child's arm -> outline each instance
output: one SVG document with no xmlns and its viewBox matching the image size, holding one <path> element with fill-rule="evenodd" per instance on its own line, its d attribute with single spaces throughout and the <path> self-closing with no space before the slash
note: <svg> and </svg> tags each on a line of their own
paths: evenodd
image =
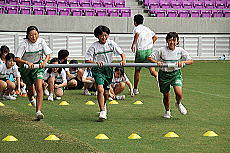
<svg viewBox="0 0 230 153">
<path fill-rule="evenodd" d="M 135 53 L 137 49 L 136 46 L 137 41 L 139 37 L 139 33 L 136 33 L 134 36 L 134 37 L 131 49 L 133 53 Z"/>
<path fill-rule="evenodd" d="M 158 38 L 155 34 L 152 38 L 153 42 L 154 45 L 155 42 Z"/>
<path fill-rule="evenodd" d="M 20 59 L 22 58 L 16 57 L 15 56 L 15 60 L 17 63 L 26 64 L 27 64 L 30 69 L 33 69 L 34 68 L 34 64 L 25 60 Z"/>
<path fill-rule="evenodd" d="M 50 58 L 50 54 L 48 54 L 47 56 L 46 54 L 45 60 L 41 63 L 39 64 L 39 68 L 44 68 L 45 66 L 48 62 Z"/>
<path fill-rule="evenodd" d="M 181 61 L 177 63 L 178 67 L 183 67 L 185 65 L 189 65 L 193 63 L 193 60 L 188 60 L 186 61 Z"/>
<path fill-rule="evenodd" d="M 128 85 L 130 92 L 131 97 L 135 96 L 134 95 L 133 91 L 133 87 L 130 81 L 129 81 L 124 82 Z"/>
<path fill-rule="evenodd" d="M 121 59 L 122 59 L 120 63 L 122 66 L 126 64 L 126 58 L 124 53 L 122 53 L 121 55 L 120 53 Z"/>
<path fill-rule="evenodd" d="M 19 92 L 20 94 L 21 92 L 21 90 L 20 85 L 21 85 L 20 81 L 20 77 L 16 77 L 17 89 Z"/>
<path fill-rule="evenodd" d="M 158 61 L 151 57 L 148 57 L 148 61 L 152 62 L 153 63 L 157 63 L 158 67 L 159 66 L 163 64 L 163 62 Z"/>
</svg>

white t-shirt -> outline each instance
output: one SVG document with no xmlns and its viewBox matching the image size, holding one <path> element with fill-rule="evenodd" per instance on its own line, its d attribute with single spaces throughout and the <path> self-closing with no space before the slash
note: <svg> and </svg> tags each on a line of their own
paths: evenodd
<svg viewBox="0 0 230 153">
<path fill-rule="evenodd" d="M 191 60 L 193 59 L 189 56 L 188 52 L 183 49 L 184 48 L 179 47 L 175 47 L 175 50 L 173 51 L 168 49 L 168 47 L 161 47 L 160 49 L 153 52 L 149 57 L 151 57 L 156 60 L 159 61 L 166 63 L 172 63 L 180 61 L 184 61 Z M 170 72 L 180 69 L 182 68 L 171 67 L 167 68 L 169 67 L 161 67 L 160 69 L 163 71 Z"/>
<path fill-rule="evenodd" d="M 21 77 L 20 72 L 18 70 L 18 66 L 15 64 L 12 68 L 8 69 L 7 68 L 5 63 L 1 64 L 0 65 L 0 79 L 2 79 L 9 78 L 10 74 L 14 74 L 14 77 Z"/>
<path fill-rule="evenodd" d="M 24 39 L 22 43 L 20 43 L 19 47 L 16 52 L 15 55 L 15 57 L 18 57 L 22 59 L 33 63 L 37 63 L 43 60 L 43 55 L 48 55 L 52 53 L 52 51 L 47 45 L 44 39 L 39 37 L 35 43 L 31 43 L 28 39 Z"/>
<path fill-rule="evenodd" d="M 113 59 L 113 55 L 119 55 L 123 53 L 122 49 L 112 40 L 108 39 L 107 40 L 105 44 L 100 44 L 99 41 L 94 42 L 89 48 L 86 53 L 85 56 L 85 60 L 88 60 L 97 62 L 101 61 L 107 63 L 112 63 Z"/>
<path fill-rule="evenodd" d="M 113 87 L 115 87 L 115 85 L 121 83 L 121 82 L 125 82 L 129 81 L 129 80 L 126 74 L 124 72 L 124 76 L 122 76 L 118 78 L 115 77 L 115 74 L 113 74 L 113 77 L 111 85 Z"/>
<path fill-rule="evenodd" d="M 49 77 L 55 77 L 55 82 L 60 83 L 66 83 L 67 81 L 66 77 L 66 73 L 64 69 L 62 69 L 61 73 L 55 72 L 48 73 L 48 71 L 47 73 L 48 69 L 46 69 L 44 75 L 44 80 L 48 80 Z"/>
<path fill-rule="evenodd" d="M 137 50 L 145 50 L 152 49 L 153 45 L 153 42 L 152 37 L 156 34 L 147 27 L 141 24 L 141 25 L 136 26 L 133 31 L 134 35 L 137 33 L 139 33 L 139 36 L 137 40 Z"/>
</svg>

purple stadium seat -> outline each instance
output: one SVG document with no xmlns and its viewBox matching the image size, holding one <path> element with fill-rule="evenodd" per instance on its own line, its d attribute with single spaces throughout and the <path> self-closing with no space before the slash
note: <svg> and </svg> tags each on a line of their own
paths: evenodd
<svg viewBox="0 0 230 153">
<path fill-rule="evenodd" d="M 191 10 L 190 13 L 191 17 L 200 17 L 200 10 Z"/>
<path fill-rule="evenodd" d="M 100 7 L 101 9 L 102 5 L 102 0 L 92 0 L 91 3 L 92 3 L 92 7 Z"/>
<path fill-rule="evenodd" d="M 226 0 L 226 7 L 229 8 L 230 8 L 230 0 Z"/>
<path fill-rule="evenodd" d="M 79 1 L 81 6 L 84 7 L 91 7 L 91 0 L 81 0 Z"/>
<path fill-rule="evenodd" d="M 182 3 L 183 8 L 187 9 L 191 9 L 193 6 L 193 5 L 192 1 L 188 0 L 183 0 Z"/>
<path fill-rule="evenodd" d="M 120 10 L 121 16 L 122 17 L 131 17 L 131 9 L 122 9 Z"/>
<path fill-rule="evenodd" d="M 1 6 L 0 7 L 0 14 L 5 14 L 5 7 Z"/>
<path fill-rule="evenodd" d="M 46 14 L 49 15 L 57 15 L 57 9 L 52 7 L 46 7 Z"/>
<path fill-rule="evenodd" d="M 19 5 L 19 0 L 10 0 L 8 1 L 9 5 Z"/>
<path fill-rule="evenodd" d="M 114 3 L 115 7 L 120 8 L 126 7 L 125 6 L 125 0 L 114 0 Z"/>
<path fill-rule="evenodd" d="M 216 0 L 215 3 L 216 8 L 221 9 L 225 8 L 226 4 L 226 1 L 224 0 Z"/>
<path fill-rule="evenodd" d="M 68 0 L 69 6 L 72 7 L 79 7 L 79 5 L 80 5 L 78 0 Z"/>
<path fill-rule="evenodd" d="M 157 17 L 166 17 L 167 16 L 166 11 L 167 10 L 162 10 L 156 9 L 155 12 Z"/>
<path fill-rule="evenodd" d="M 72 8 L 71 11 L 73 16 L 82 16 L 82 9 L 74 8 Z"/>
<path fill-rule="evenodd" d="M 34 7 L 33 10 L 33 14 L 36 15 L 44 15 L 45 14 L 44 7 Z"/>
<path fill-rule="evenodd" d="M 20 14 L 28 14 L 28 15 L 32 14 L 32 8 L 30 7 L 20 7 Z"/>
<path fill-rule="evenodd" d="M 222 10 L 213 9 L 212 12 L 213 17 L 223 17 L 223 15 L 224 15 Z"/>
<path fill-rule="evenodd" d="M 176 9 L 180 9 L 182 7 L 182 3 L 181 0 L 171 0 L 171 4 L 172 8 Z"/>
<path fill-rule="evenodd" d="M 167 17 L 177 17 L 178 15 L 177 11 L 175 10 L 168 10 L 167 13 Z"/>
<path fill-rule="evenodd" d="M 210 10 L 201 10 L 201 16 L 204 17 L 211 17 L 212 15 L 212 11 Z"/>
<path fill-rule="evenodd" d="M 112 0 L 104 0 L 103 3 L 104 7 L 109 8 L 115 7 L 114 6 L 114 1 Z"/>
<path fill-rule="evenodd" d="M 150 10 L 152 10 L 156 8 L 160 8 L 160 4 L 158 2 L 154 2 L 150 4 L 149 5 Z"/>
<path fill-rule="evenodd" d="M 69 16 L 70 14 L 70 9 L 68 8 L 58 8 L 58 12 L 60 16 Z"/>
<path fill-rule="evenodd" d="M 151 1 L 154 1 L 152 0 L 144 0 L 143 5 L 145 6 L 149 6 Z M 150 1 L 150 2 L 149 3 L 149 1 Z"/>
<path fill-rule="evenodd" d="M 31 0 L 21 0 L 20 6 L 21 5 L 30 6 L 31 4 Z"/>
<path fill-rule="evenodd" d="M 224 16 L 225 17 L 230 17 L 230 10 L 223 10 Z"/>
<path fill-rule="evenodd" d="M 60 7 L 69 7 L 68 2 L 69 1 L 63 0 L 56 0 L 57 6 Z"/>
<path fill-rule="evenodd" d="M 18 14 L 18 12 L 19 8 L 17 7 L 11 6 L 7 6 L 6 9 L 8 14 Z"/>
<path fill-rule="evenodd" d="M 204 8 L 204 4 L 203 0 L 194 0 L 193 3 L 194 8 L 199 9 L 203 9 Z"/>
<path fill-rule="evenodd" d="M 179 10 L 178 12 L 178 16 L 181 17 L 190 17 L 190 13 L 189 10 Z"/>
<path fill-rule="evenodd" d="M 83 11 L 85 16 L 95 16 L 95 10 L 93 9 L 84 9 Z"/>
<path fill-rule="evenodd" d="M 215 1 L 213 0 L 204 0 L 204 4 L 205 8 L 209 9 L 213 9 L 215 6 Z"/>
<path fill-rule="evenodd" d="M 95 12 L 97 16 L 107 16 L 107 14 L 106 9 L 96 9 Z"/>
<path fill-rule="evenodd" d="M 170 0 L 160 0 L 160 4 L 161 8 L 168 9 L 166 8 L 171 8 L 171 5 Z"/>
<path fill-rule="evenodd" d="M 42 0 L 31 0 L 33 5 L 36 6 L 44 6 L 44 1 Z"/>
<path fill-rule="evenodd" d="M 50 6 L 57 7 L 57 4 L 55 0 L 45 0 L 45 5 L 49 7 Z"/>
<path fill-rule="evenodd" d="M 7 3 L 6 0 L 0 0 L 0 5 L 5 5 Z"/>
<path fill-rule="evenodd" d="M 117 9 L 108 9 L 107 11 L 109 15 L 109 16 L 114 17 L 119 17 L 119 10 Z"/>
</svg>

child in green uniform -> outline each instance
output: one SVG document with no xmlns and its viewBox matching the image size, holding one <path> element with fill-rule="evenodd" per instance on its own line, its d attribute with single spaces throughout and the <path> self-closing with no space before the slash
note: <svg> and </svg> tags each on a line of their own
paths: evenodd
<svg viewBox="0 0 230 153">
<path fill-rule="evenodd" d="M 160 67 L 158 78 L 159 82 L 160 91 L 163 95 L 163 101 L 165 108 L 165 112 L 163 116 L 165 118 L 171 118 L 170 105 L 170 86 L 173 86 L 176 97 L 176 106 L 180 112 L 180 113 L 184 115 L 188 113 L 187 112 L 186 108 L 182 105 L 181 100 L 182 102 L 182 77 L 181 66 L 182 68 L 184 64 L 192 64 L 193 62 L 192 58 L 189 55 L 187 51 L 186 51 L 182 48 L 177 46 L 179 43 L 179 37 L 177 33 L 175 32 L 169 32 L 166 37 L 167 46 L 161 48 L 150 55 L 148 59 L 151 62 L 156 63 L 160 66 L 163 63 L 169 63 L 176 62 L 178 67 Z"/>
<path fill-rule="evenodd" d="M 43 90 L 42 83 L 43 85 L 44 68 L 50 58 L 50 53 L 51 55 L 52 51 L 47 45 L 44 39 L 40 38 L 38 28 L 35 26 L 29 26 L 26 33 L 26 37 L 19 46 L 18 50 L 16 51 L 15 60 L 17 63 L 21 65 L 20 68 L 21 75 L 23 80 L 26 84 L 28 91 L 28 96 L 29 100 L 32 104 L 32 105 L 36 106 L 36 115 L 35 120 L 39 120 L 44 118 L 44 116 L 42 112 L 41 111 L 43 100 Z M 34 98 L 34 85 L 36 90 L 37 95 L 36 100 Z M 39 68 L 34 68 L 34 64 L 39 64 Z M 25 64 L 28 65 L 28 69 L 24 67 Z"/>
<path fill-rule="evenodd" d="M 105 63 L 112 63 L 113 59 L 113 54 L 118 54 L 121 56 L 122 62 L 121 60 L 121 65 L 123 65 L 126 63 L 126 59 L 124 54 L 121 48 L 113 41 L 109 39 L 108 38 L 110 33 L 110 29 L 105 26 L 101 25 L 96 28 L 95 27 L 94 33 L 95 37 L 99 39 L 91 45 L 86 53 L 85 58 L 85 62 L 88 63 L 94 63 L 98 64 L 99 67 L 92 68 L 92 74 L 94 78 L 97 85 L 97 89 L 98 95 L 97 94 L 98 104 L 99 102 L 100 113 L 98 121 L 103 121 L 107 119 L 107 114 L 105 105 L 109 95 L 110 84 L 111 84 L 113 76 L 113 68 L 111 67 L 103 67 L 104 62 Z"/>
</svg>

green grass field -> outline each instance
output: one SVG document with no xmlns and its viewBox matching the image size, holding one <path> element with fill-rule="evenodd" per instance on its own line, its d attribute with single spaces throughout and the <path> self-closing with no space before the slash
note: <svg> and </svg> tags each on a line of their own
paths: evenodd
<svg viewBox="0 0 230 153">
<path fill-rule="evenodd" d="M 35 113 L 33 108 L 27 105 L 27 98 L 20 97 L 15 101 L 2 101 L 6 106 L 0 108 L 0 140 L 11 134 L 19 140 L 15 142 L 6 142 L 0 141 L 0 152 L 4 153 L 19 152 L 25 153 L 29 152 L 38 153 L 62 152 L 66 153 L 83 152 L 135 153 L 186 152 L 199 152 L 203 153 L 210 152 L 214 153 L 230 152 L 230 63 L 224 62 L 203 62 L 195 62 L 194 64 L 183 69 L 183 77 L 184 81 L 183 92 L 184 97 L 183 102 L 188 110 L 188 115 L 181 115 L 175 107 L 175 101 L 173 91 L 171 95 L 171 107 L 173 118 L 165 120 L 162 116 L 164 111 L 161 97 L 155 79 L 151 77 L 147 69 L 143 69 L 141 73 L 141 80 L 139 90 L 141 94 L 132 98 L 128 94 L 128 87 L 123 93 L 127 95 L 125 100 L 118 101 L 120 105 L 108 105 L 108 120 L 104 122 L 96 122 L 99 110 L 97 105 L 84 105 L 89 100 L 97 102 L 96 96 L 83 96 L 81 90 L 70 91 L 66 91 L 62 100 L 69 102 L 70 106 L 59 106 L 60 101 L 50 102 L 44 99 L 43 111 L 45 115 L 45 119 L 39 122 L 32 121 Z M 59 141 L 46 141 L 44 140 L 49 134 L 54 134 L 62 140 Z M 204 137 L 202 134 L 211 129 L 219 135 L 216 137 Z M 179 138 L 164 138 L 164 134 L 172 131 L 179 135 Z M 138 133 L 142 138 L 138 140 L 131 140 L 127 137 L 133 133 Z M 111 139 L 107 140 L 99 140 L 94 138 L 101 133 L 105 134 Z M 133 68 L 126 68 L 126 72 L 132 82 L 134 70 Z M 144 104 L 139 106 L 132 103 L 140 99 Z"/>
</svg>

